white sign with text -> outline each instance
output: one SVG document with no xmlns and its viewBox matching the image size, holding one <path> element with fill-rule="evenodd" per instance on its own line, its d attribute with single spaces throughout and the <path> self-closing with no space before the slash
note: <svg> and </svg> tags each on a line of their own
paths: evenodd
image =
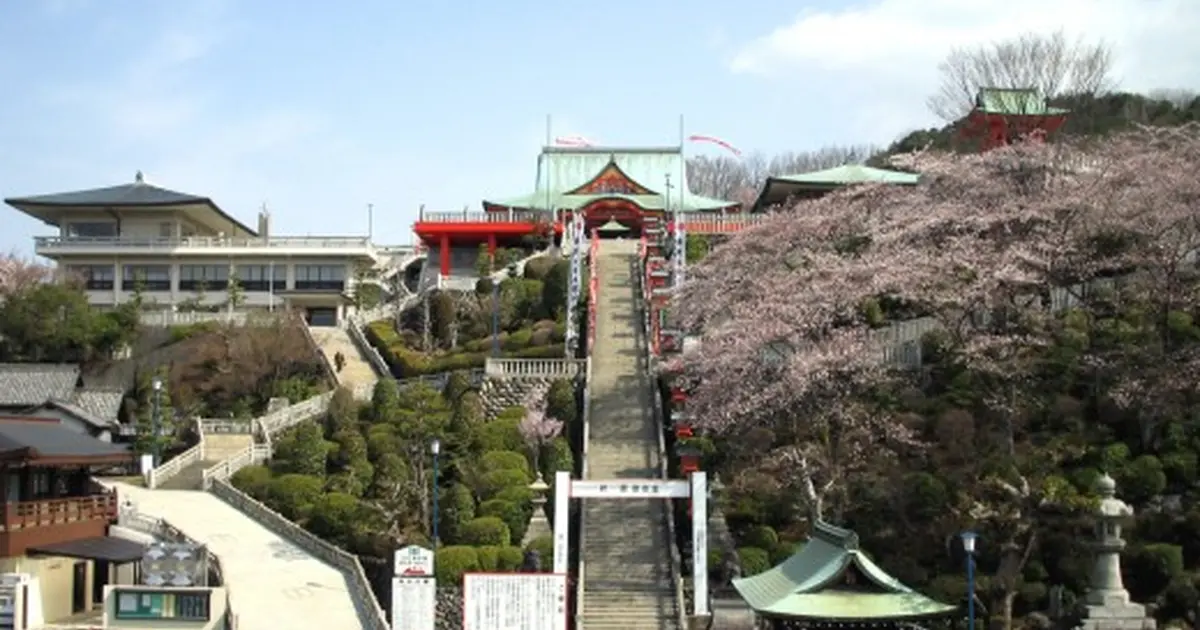
<svg viewBox="0 0 1200 630">
<path fill-rule="evenodd" d="M 567 599 L 568 583 L 566 574 L 540 573 L 520 573 L 498 574 L 468 573 L 463 576 L 463 630 L 567 630 Z"/>
<path fill-rule="evenodd" d="M 411 545 L 394 551 L 394 576 L 434 576 L 434 551 L 415 545 Z"/>
<path fill-rule="evenodd" d="M 575 480 L 571 482 L 570 497 L 575 498 L 608 498 L 612 499 L 633 498 L 664 499 L 689 497 L 691 493 L 690 483 L 686 480 L 638 479 L 614 479 L 610 480 Z"/>
<path fill-rule="evenodd" d="M 431 577 L 392 577 L 392 597 L 391 624 L 392 630 L 434 630 L 436 618 L 436 580 Z"/>
</svg>

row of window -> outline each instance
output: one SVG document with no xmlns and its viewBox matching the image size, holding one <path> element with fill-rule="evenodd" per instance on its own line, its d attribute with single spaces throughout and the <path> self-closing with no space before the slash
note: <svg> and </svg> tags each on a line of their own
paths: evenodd
<svg viewBox="0 0 1200 630">
<path fill-rule="evenodd" d="M 225 291 L 229 286 L 231 268 L 226 265 L 179 265 L 179 291 Z M 245 291 L 282 291 L 287 289 L 287 265 L 270 265 L 239 265 L 233 270 L 238 283 Z M 345 267 L 333 265 L 296 265 L 294 289 L 299 290 L 343 290 L 345 282 Z M 135 286 L 147 291 L 171 291 L 170 265 L 123 265 L 122 270 L 122 285 L 125 290 L 132 290 Z M 115 267 L 110 265 L 71 266 L 71 271 L 82 276 L 88 290 L 112 290 L 115 285 Z"/>
</svg>

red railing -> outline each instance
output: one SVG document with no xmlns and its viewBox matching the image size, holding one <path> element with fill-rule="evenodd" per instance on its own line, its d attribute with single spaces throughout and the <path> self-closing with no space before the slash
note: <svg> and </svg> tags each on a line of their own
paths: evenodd
<svg viewBox="0 0 1200 630">
<path fill-rule="evenodd" d="M 5 504 L 3 514 L 3 526 L 6 531 L 34 527 L 94 520 L 109 520 L 117 518 L 118 502 L 115 492 L 95 495 L 36 501 L 15 502 Z"/>
<path fill-rule="evenodd" d="M 590 356 L 594 343 L 596 331 L 596 308 L 598 297 L 597 257 L 599 246 L 598 230 L 593 229 L 591 233 L 590 244 L 588 255 L 589 274 L 588 319 L 588 333 L 586 343 L 586 353 Z"/>
</svg>

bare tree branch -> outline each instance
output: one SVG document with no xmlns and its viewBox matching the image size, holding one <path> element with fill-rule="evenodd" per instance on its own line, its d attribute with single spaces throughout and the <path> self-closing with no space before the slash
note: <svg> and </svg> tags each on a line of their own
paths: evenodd
<svg viewBox="0 0 1200 630">
<path fill-rule="evenodd" d="M 692 192 L 715 198 L 751 204 L 768 176 L 802 173 L 830 168 L 850 163 L 861 163 L 880 150 L 877 146 L 852 146 L 826 147 L 815 151 L 782 153 L 768 159 L 760 153 L 753 153 L 740 160 L 724 156 L 716 157 L 698 156 L 688 160 L 688 181 Z"/>
<path fill-rule="evenodd" d="M 1112 88 L 1112 49 L 1106 42 L 1089 43 L 1079 39 L 1071 42 L 1061 30 L 1050 35 L 1027 33 L 1011 39 L 973 48 L 955 48 L 939 65 L 941 84 L 937 92 L 928 99 L 927 104 L 932 112 L 948 122 L 958 121 L 974 107 L 976 96 L 981 88 L 1035 89 L 1048 98 L 1071 94 L 1098 94 Z"/>
</svg>

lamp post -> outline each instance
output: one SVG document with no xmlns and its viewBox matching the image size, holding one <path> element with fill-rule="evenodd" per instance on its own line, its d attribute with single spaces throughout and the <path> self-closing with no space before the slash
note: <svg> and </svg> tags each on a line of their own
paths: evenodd
<svg viewBox="0 0 1200 630">
<path fill-rule="evenodd" d="M 430 449 L 432 456 L 433 468 L 432 491 L 432 504 L 431 533 L 433 548 L 436 550 L 438 546 L 439 535 L 438 526 L 438 479 L 440 444 L 440 440 L 435 438 L 430 445 Z"/>
<path fill-rule="evenodd" d="M 974 601 L 975 595 L 974 572 L 974 557 L 977 534 L 971 531 L 965 531 L 960 535 L 966 558 L 966 564 L 968 584 L 968 630 L 975 630 L 975 608 Z"/>
<path fill-rule="evenodd" d="M 155 377 L 152 381 L 153 396 L 152 403 L 152 444 L 153 466 L 156 469 L 161 463 L 161 431 L 162 427 L 161 414 L 161 403 L 162 381 L 159 377 Z"/>
<path fill-rule="evenodd" d="M 500 325 L 499 284 L 493 274 L 492 282 L 492 356 L 497 359 L 500 355 L 500 343 L 499 339 Z"/>
</svg>

